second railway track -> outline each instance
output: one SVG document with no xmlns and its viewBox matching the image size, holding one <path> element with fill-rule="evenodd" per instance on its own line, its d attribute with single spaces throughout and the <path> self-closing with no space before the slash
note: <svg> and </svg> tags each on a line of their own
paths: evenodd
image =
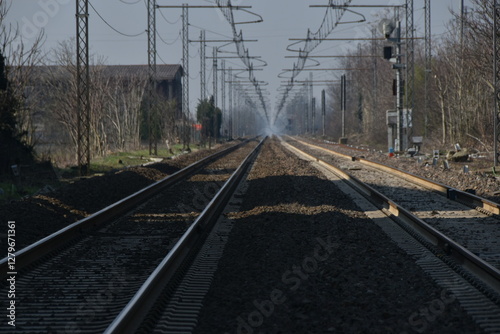
<svg viewBox="0 0 500 334">
<path fill-rule="evenodd" d="M 249 143 L 207 165 L 185 180 L 180 180 L 173 186 L 159 193 L 146 202 L 131 210 L 125 215 L 105 223 L 96 229 L 92 227 L 72 233 L 74 240 L 31 264 L 33 255 L 28 255 L 30 259 L 25 260 L 27 267 L 23 269 L 16 282 L 17 313 L 24 315 L 16 323 L 16 333 L 96 333 L 103 332 L 129 301 L 156 267 L 176 244 L 199 214 L 208 204 L 241 163 L 259 145 L 255 139 Z M 30 253 L 37 252 L 34 244 Z M 4 283 L 3 290 L 8 289 Z"/>
<path fill-rule="evenodd" d="M 457 201 L 457 191 L 444 185 L 434 184 L 429 181 L 426 186 L 422 185 L 427 182 L 413 175 L 372 163 L 363 159 L 343 155 L 331 150 L 299 140 L 294 140 L 290 138 L 289 142 L 299 148 L 326 162 L 336 166 L 370 186 L 414 215 L 462 246 L 500 271 L 500 220 L 497 214 L 498 206 L 494 203 L 473 196 L 468 200 Z M 474 208 L 476 202 L 487 203 L 486 207 L 491 207 L 493 212 L 487 212 L 484 207 Z M 469 207 L 460 202 L 468 202 Z"/>
</svg>

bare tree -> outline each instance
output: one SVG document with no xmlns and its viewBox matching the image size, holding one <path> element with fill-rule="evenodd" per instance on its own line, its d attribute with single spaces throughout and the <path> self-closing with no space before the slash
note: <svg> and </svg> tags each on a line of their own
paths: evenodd
<svg viewBox="0 0 500 334">
<path fill-rule="evenodd" d="M 55 119 L 64 125 L 73 143 L 76 148 L 77 142 L 77 74 L 75 50 L 73 40 L 61 42 L 56 50 L 53 51 L 53 63 L 56 65 L 42 67 L 40 77 L 43 94 L 45 98 L 45 111 L 53 115 Z M 91 61 L 95 64 L 91 66 L 90 77 L 90 105 L 91 111 L 90 120 L 91 156 L 102 155 L 110 148 L 109 144 L 110 130 L 111 127 L 107 113 L 109 109 L 110 83 L 110 78 L 103 73 L 103 60 L 94 56 Z"/>
<path fill-rule="evenodd" d="M 108 117 L 110 122 L 114 129 L 115 135 L 115 146 L 121 150 L 129 148 L 139 148 L 140 142 L 141 106 L 148 81 L 146 76 L 141 77 L 121 78 L 113 79 L 109 99 L 110 99 Z"/>
<path fill-rule="evenodd" d="M 35 67 L 40 64 L 44 56 L 41 50 L 45 39 L 45 35 L 43 30 L 40 31 L 28 47 L 20 32 L 19 25 L 5 24 L 5 19 L 9 11 L 12 1 L 0 1 L 0 43 L 7 65 L 7 76 L 11 84 L 10 88 L 18 101 L 20 101 L 20 106 L 16 113 L 18 134 L 27 145 L 33 147 L 36 145 L 34 114 L 35 113 L 36 97 L 30 87 L 31 78 Z"/>
</svg>

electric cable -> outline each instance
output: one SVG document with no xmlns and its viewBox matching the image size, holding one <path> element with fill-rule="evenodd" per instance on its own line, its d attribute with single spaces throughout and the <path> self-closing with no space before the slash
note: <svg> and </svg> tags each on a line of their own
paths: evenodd
<svg viewBox="0 0 500 334">
<path fill-rule="evenodd" d="M 177 37 L 172 41 L 174 42 L 168 42 L 164 40 L 158 32 L 157 30 L 156 33 L 159 39 L 165 44 L 169 46 L 173 45 L 174 44 L 180 39 L 181 35 L 181 31 L 179 31 L 179 33 Z"/>
<path fill-rule="evenodd" d="M 160 7 L 159 12 L 160 14 L 167 23 L 172 25 L 176 24 L 181 20 L 182 16 L 180 15 L 178 19 L 174 22 L 170 22 L 163 13 L 162 9 Z"/>
<path fill-rule="evenodd" d="M 101 15 L 95 8 L 89 0 L 89 4 L 90 6 L 102 21 L 110 28 L 117 33 L 126 37 L 137 37 L 141 35 L 146 33 L 146 31 L 136 34 L 128 34 L 121 32 L 115 28 L 104 19 Z"/>
<path fill-rule="evenodd" d="M 132 2 L 130 3 L 123 0 L 118 0 L 121 2 L 128 5 L 134 5 L 142 1 L 143 0 L 137 0 L 136 2 Z"/>
</svg>

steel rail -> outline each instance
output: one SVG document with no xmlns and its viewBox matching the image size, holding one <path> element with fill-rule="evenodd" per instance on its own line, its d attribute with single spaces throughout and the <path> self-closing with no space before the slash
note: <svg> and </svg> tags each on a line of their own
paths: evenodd
<svg viewBox="0 0 500 334">
<path fill-rule="evenodd" d="M 267 137 L 264 137 L 257 147 L 248 155 L 203 211 L 153 272 L 126 306 L 105 331 L 104 334 L 111 334 L 132 333 L 136 331 L 162 291 L 193 252 L 197 251 L 197 245 L 201 244 L 217 220 L 220 214 L 236 189 L 247 169 L 254 160 Z"/>
<path fill-rule="evenodd" d="M 410 181 L 433 191 L 441 194 L 452 200 L 456 200 L 463 204 L 475 209 L 480 208 L 493 214 L 500 215 L 500 204 L 481 197 L 449 186 L 399 169 L 380 163 L 375 162 L 362 158 L 349 156 L 326 148 L 305 142 L 295 138 L 292 139 L 296 141 L 312 148 L 324 151 L 328 153 L 358 161 L 364 164 L 393 174 L 404 178 Z"/>
<path fill-rule="evenodd" d="M 71 224 L 64 228 L 22 249 L 15 253 L 16 269 L 18 271 L 27 266 L 60 247 L 83 234 L 83 233 L 125 213 L 134 207 L 190 175 L 216 159 L 229 153 L 248 143 L 250 139 L 211 155 L 196 162 L 128 196 L 123 199 L 112 204 L 91 215 Z M 0 272 L 4 274 L 8 272 L 8 257 L 4 257 L 0 262 Z"/>
<path fill-rule="evenodd" d="M 500 293 L 500 271 L 459 244 L 414 215 L 409 211 L 404 208 L 362 181 L 325 161 L 303 151 L 290 144 L 282 141 L 283 145 L 291 150 L 296 152 L 308 159 L 317 163 L 332 172 L 351 186 L 378 207 L 383 209 L 389 217 L 393 216 L 411 227 L 426 238 L 432 245 L 441 249 L 446 254 L 456 259 L 461 266 L 473 273 L 497 293 Z"/>
</svg>

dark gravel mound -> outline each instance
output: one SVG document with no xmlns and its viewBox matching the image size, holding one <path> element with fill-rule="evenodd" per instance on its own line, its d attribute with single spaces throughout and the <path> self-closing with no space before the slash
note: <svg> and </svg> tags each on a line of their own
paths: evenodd
<svg viewBox="0 0 500 334">
<path fill-rule="evenodd" d="M 235 144 L 234 142 L 218 146 L 212 150 L 203 150 L 180 156 L 163 162 L 142 167 L 135 167 L 108 173 L 102 176 L 78 179 L 47 194 L 37 195 L 0 206 L 0 216 L 3 222 L 16 221 L 16 251 L 74 222 L 100 210 L 181 169 L 211 154 Z M 5 249 L 7 228 L 0 230 L 0 249 Z"/>
</svg>

